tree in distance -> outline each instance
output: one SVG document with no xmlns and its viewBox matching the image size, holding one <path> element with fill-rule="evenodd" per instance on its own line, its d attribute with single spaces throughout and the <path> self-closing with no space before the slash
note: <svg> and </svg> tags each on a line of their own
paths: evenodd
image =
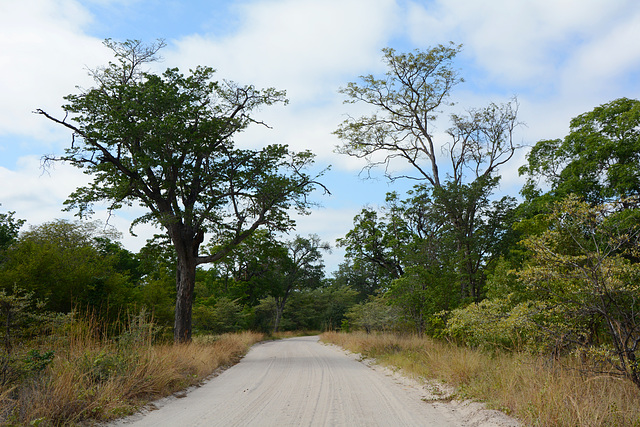
<svg viewBox="0 0 640 427">
<path fill-rule="evenodd" d="M 11 211 L 7 213 L 0 213 L 0 252 L 5 251 L 18 236 L 20 228 L 25 224 L 25 220 L 17 219 L 14 218 L 15 212 Z"/>
<path fill-rule="evenodd" d="M 273 298 L 273 331 L 278 333 L 284 312 L 290 297 L 297 292 L 312 290 L 321 286 L 324 275 L 322 257 L 322 252 L 331 250 L 330 244 L 323 242 L 316 234 L 305 238 L 298 235 L 293 240 L 282 242 L 277 240 L 272 234 L 263 231 L 259 231 L 236 247 L 223 263 L 227 270 L 234 277 L 235 285 L 241 287 L 242 298 L 245 302 L 255 306 L 259 300 L 268 297 Z"/>
<path fill-rule="evenodd" d="M 94 178 L 90 184 L 73 192 L 65 203 L 68 211 L 77 209 L 81 217 L 91 214 L 93 202 L 107 201 L 110 211 L 140 203 L 148 212 L 133 221 L 132 228 L 137 224 L 151 222 L 165 229 L 175 249 L 177 257 L 174 341 L 183 342 L 191 340 L 191 318 L 196 269 L 198 265 L 217 262 L 260 227 L 281 231 L 291 230 L 295 224 L 289 215 L 291 208 L 307 213 L 310 203 L 308 196 L 318 185 L 326 190 L 317 180 L 322 173 L 312 177 L 307 171 L 315 159 L 310 151 L 296 153 L 281 145 L 270 145 L 258 150 L 239 149 L 234 147 L 233 137 L 251 124 L 265 124 L 253 118 L 252 113 L 260 107 L 287 102 L 284 92 L 270 88 L 261 90 L 227 81 L 215 82 L 213 68 L 199 66 L 186 77 L 173 67 L 160 74 L 144 71 L 145 65 L 158 59 L 157 52 L 166 45 L 162 40 L 148 46 L 139 41 L 117 42 L 107 39 L 104 44 L 114 52 L 115 62 L 90 71 L 96 86 L 65 97 L 64 118 L 58 118 L 40 109 L 35 112 L 71 130 L 73 135 L 71 144 L 62 156 L 47 156 L 44 162 L 63 161 L 82 169 Z M 199 254 L 206 233 L 210 233 L 215 246 L 206 254 Z"/>
<path fill-rule="evenodd" d="M 278 332 L 283 313 L 289 297 L 297 290 L 318 288 L 320 286 L 323 275 L 322 251 L 330 251 L 330 246 L 327 242 L 322 242 L 317 235 L 312 235 L 307 238 L 298 236 L 293 240 L 285 243 L 286 255 L 280 267 L 280 279 L 272 289 L 272 293 L 275 300 L 275 309 L 274 332 Z"/>
<path fill-rule="evenodd" d="M 472 109 L 463 115 L 450 115 L 451 126 L 447 131 L 447 139 L 438 141 L 434 135 L 434 124 L 441 109 L 452 104 L 449 100 L 452 89 L 463 80 L 453 66 L 453 60 L 462 48 L 458 45 L 449 44 L 411 53 L 398 53 L 392 48 L 383 48 L 383 60 L 387 67 L 387 73 L 379 78 L 372 75 L 360 76 L 360 82 L 352 82 L 340 90 L 347 98 L 345 103 L 360 103 L 372 108 L 373 113 L 367 116 L 347 118 L 334 133 L 344 142 L 336 150 L 341 153 L 367 160 L 366 171 L 381 165 L 390 181 L 402 178 L 412 179 L 423 185 L 453 229 L 454 244 L 458 259 L 458 270 L 461 298 L 480 299 L 481 282 L 479 271 L 482 261 L 478 246 L 478 225 L 489 213 L 483 208 L 499 181 L 498 169 L 512 158 L 517 147 L 513 140 L 513 132 L 518 125 L 516 100 L 501 105 L 493 104 L 481 109 Z M 394 163 L 399 160 L 410 164 L 411 172 L 394 174 Z"/>
</svg>

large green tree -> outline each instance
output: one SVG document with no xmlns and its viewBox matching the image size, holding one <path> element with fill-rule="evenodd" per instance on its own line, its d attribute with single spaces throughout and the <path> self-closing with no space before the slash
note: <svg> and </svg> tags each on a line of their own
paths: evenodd
<svg viewBox="0 0 640 427">
<path fill-rule="evenodd" d="M 402 243 L 395 232 L 406 234 L 402 225 L 398 226 L 394 220 L 400 218 L 394 217 L 390 218 L 386 217 L 380 218 L 377 211 L 369 207 L 365 207 L 354 218 L 353 228 L 346 234 L 344 238 L 338 239 L 338 245 L 345 248 L 347 258 L 352 262 L 351 269 L 356 271 L 363 267 L 368 273 L 368 280 L 374 279 L 375 287 L 385 287 L 394 279 L 399 277 L 403 272 L 404 259 L 402 255 Z"/>
<path fill-rule="evenodd" d="M 511 102 L 502 105 L 490 104 L 487 108 L 469 110 L 465 115 L 451 115 L 451 125 L 444 139 L 435 138 L 434 129 L 438 114 L 443 107 L 450 105 L 449 99 L 452 88 L 462 81 L 452 63 L 462 47 L 450 44 L 411 53 L 398 53 L 389 47 L 383 50 L 383 58 L 388 70 L 381 78 L 370 75 L 362 76 L 359 83 L 352 82 L 340 91 L 347 96 L 346 103 L 360 103 L 373 109 L 373 114 L 356 118 L 351 116 L 339 126 L 335 133 L 344 143 L 337 150 L 342 153 L 367 160 L 368 169 L 383 165 L 388 179 L 408 178 L 417 180 L 432 188 L 434 197 L 455 230 L 455 246 L 460 260 L 458 264 L 460 291 L 464 297 L 479 298 L 481 289 L 478 277 L 477 249 L 473 247 L 476 240 L 480 211 L 477 207 L 486 201 L 499 183 L 498 169 L 512 158 L 517 147 L 513 140 L 513 132 L 517 125 L 517 103 Z M 409 172 L 393 173 L 407 169 L 398 167 L 397 160 L 411 165 Z"/>
<path fill-rule="evenodd" d="M 452 197 L 443 199 L 431 186 L 418 185 L 409 191 L 407 199 L 402 199 L 395 193 L 387 193 L 387 204 L 381 210 L 381 214 L 370 208 L 365 208 L 354 219 L 354 227 L 338 243 L 346 249 L 346 257 L 350 263 L 342 265 L 335 279 L 359 289 L 358 283 L 379 277 L 374 290 L 385 292 L 388 302 L 400 308 L 399 312 L 405 321 L 420 334 L 440 321 L 434 317 L 438 313 L 456 308 L 465 301 L 466 295 L 460 292 L 460 288 L 450 285 L 460 281 L 460 265 L 464 261 L 466 272 L 477 272 L 472 278 L 477 286 L 484 283 L 484 273 L 499 256 L 505 254 L 511 246 L 513 238 L 511 230 L 515 201 L 509 197 L 491 201 L 488 197 L 476 198 L 474 228 L 471 239 L 452 224 L 447 209 L 466 205 L 470 199 L 471 189 L 464 187 L 448 194 Z M 376 273 L 368 276 L 356 273 L 360 271 Z M 459 251 L 459 242 L 465 251 Z"/>
<path fill-rule="evenodd" d="M 317 235 L 312 235 L 307 238 L 299 236 L 290 241 L 278 241 L 273 234 L 258 232 L 235 248 L 233 252 L 223 263 L 226 268 L 225 274 L 233 276 L 233 281 L 227 288 L 227 295 L 244 303 L 254 307 L 260 298 L 264 304 L 269 305 L 268 311 L 273 315 L 273 329 L 278 332 L 285 308 L 290 298 L 294 293 L 319 288 L 324 277 L 322 252 L 330 249 L 329 243 L 323 243 Z"/>
<path fill-rule="evenodd" d="M 271 289 L 280 278 L 280 268 L 287 257 L 287 250 L 284 244 L 276 239 L 274 235 L 265 230 L 258 230 L 234 249 L 218 266 L 225 286 L 223 294 L 245 305 L 252 307 L 257 305 L 260 300 L 269 296 Z"/>
<path fill-rule="evenodd" d="M 626 98 L 621 98 L 599 106 L 571 120 L 569 133 L 564 139 L 540 140 L 527 155 L 527 164 L 520 169 L 521 174 L 526 175 L 528 180 L 523 192 L 530 201 L 542 195 L 541 188 L 549 186 L 550 196 L 558 199 L 575 193 L 594 205 L 614 200 L 626 199 L 640 195 L 640 101 Z"/>
<path fill-rule="evenodd" d="M 305 172 L 314 159 L 310 152 L 293 153 L 284 145 L 270 145 L 258 150 L 239 149 L 234 146 L 233 137 L 253 123 L 261 123 L 251 115 L 259 107 L 286 102 L 285 93 L 274 89 L 259 90 L 252 86 L 243 86 L 227 81 L 218 82 L 213 79 L 214 69 L 207 67 L 198 67 L 186 76 L 171 67 L 160 75 L 145 71 L 147 64 L 157 59 L 157 53 L 164 45 L 163 41 L 149 46 L 137 41 L 115 42 L 108 39 L 105 44 L 114 52 L 115 62 L 91 71 L 96 85 L 91 88 L 66 97 L 62 119 L 39 109 L 37 113 L 73 131 L 73 142 L 64 155 L 47 159 L 68 162 L 82 169 L 94 179 L 88 186 L 79 188 L 67 199 L 68 209 L 78 209 L 81 215 L 90 213 L 93 202 L 106 201 L 112 210 L 139 203 L 148 211 L 132 223 L 152 222 L 164 228 L 175 248 L 177 259 L 174 339 L 178 342 L 189 341 L 192 333 L 191 319 L 196 266 L 218 261 L 261 226 L 283 231 L 291 229 L 295 224 L 288 215 L 293 207 L 304 211 L 308 206 L 307 196 L 317 184 L 316 178 Z M 217 244 L 216 250 L 203 256 L 199 251 L 207 232 Z"/>
</svg>

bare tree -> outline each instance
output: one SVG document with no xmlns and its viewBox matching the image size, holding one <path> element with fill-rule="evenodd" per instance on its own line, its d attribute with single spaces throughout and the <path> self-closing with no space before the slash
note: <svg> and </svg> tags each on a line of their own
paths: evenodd
<svg viewBox="0 0 640 427">
<path fill-rule="evenodd" d="M 473 243 L 479 217 L 483 214 L 480 208 L 499 182 L 498 169 L 512 158 L 517 147 L 513 140 L 513 133 L 517 125 L 517 103 L 515 99 L 502 105 L 492 104 L 482 109 L 469 110 L 465 115 L 451 115 L 451 127 L 447 132 L 449 140 L 436 142 L 433 132 L 433 125 L 443 107 L 451 105 L 449 99 L 452 89 L 463 80 L 451 64 L 461 49 L 460 45 L 449 44 L 411 53 L 398 53 L 392 48 L 383 48 L 383 59 L 388 68 L 386 74 L 378 79 L 372 75 L 361 76 L 361 83 L 350 83 L 340 91 L 347 96 L 346 103 L 363 103 L 373 108 L 374 114 L 357 118 L 349 117 L 334 132 L 344 143 L 337 148 L 338 152 L 367 160 L 366 170 L 382 166 L 388 179 L 408 178 L 427 184 L 431 189 L 434 199 L 441 207 L 455 231 L 457 249 L 460 259 L 461 293 L 466 297 L 478 298 L 478 256 L 474 255 Z M 408 162 L 413 173 L 399 175 L 393 171 L 392 162 L 399 159 Z"/>
</svg>

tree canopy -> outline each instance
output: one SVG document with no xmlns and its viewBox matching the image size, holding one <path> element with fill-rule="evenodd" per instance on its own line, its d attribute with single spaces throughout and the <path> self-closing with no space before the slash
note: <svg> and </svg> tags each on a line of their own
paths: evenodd
<svg viewBox="0 0 640 427">
<path fill-rule="evenodd" d="M 550 186 L 551 195 L 560 198 L 570 194 L 580 195 L 593 205 L 640 195 L 640 101 L 626 98 L 621 98 L 596 107 L 591 111 L 580 115 L 571 120 L 569 133 L 564 139 L 540 140 L 527 155 L 527 164 L 520 168 L 520 172 L 529 178 L 523 193 L 531 198 L 540 193 L 538 186 Z"/>
</svg>

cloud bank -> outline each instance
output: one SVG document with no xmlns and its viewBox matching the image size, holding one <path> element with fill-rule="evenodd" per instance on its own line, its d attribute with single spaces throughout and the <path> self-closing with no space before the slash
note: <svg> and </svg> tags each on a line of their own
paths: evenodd
<svg viewBox="0 0 640 427">
<path fill-rule="evenodd" d="M 362 75 L 384 73 L 380 50 L 388 45 L 402 52 L 452 41 L 465 45 L 457 63 L 466 81 L 452 93 L 458 108 L 480 107 L 489 102 L 503 102 L 513 95 L 518 96 L 521 120 L 527 124 L 517 135 L 521 144 L 533 144 L 538 140 L 565 136 L 570 118 L 621 96 L 639 97 L 640 37 L 640 4 L 632 0 L 605 2 L 597 0 L 499 0 L 481 3 L 474 0 L 286 0 L 200 1 L 188 7 L 202 14 L 171 20 L 172 16 L 185 17 L 172 1 L 132 0 L 26 0 L 0 2 L 0 164 L 0 210 L 12 210 L 32 224 L 72 214 L 60 212 L 65 196 L 88 178 L 75 169 L 61 166 L 46 176 L 38 168 L 38 156 L 53 152 L 59 153 L 71 142 L 68 132 L 31 113 L 36 107 L 59 113 L 65 95 L 92 84 L 85 70 L 107 63 L 111 57 L 101 43 L 105 37 L 124 40 L 142 32 L 168 34 L 161 67 L 179 67 L 183 72 L 200 64 L 215 67 L 220 77 L 241 83 L 287 90 L 290 105 L 264 109 L 258 116 L 273 128 L 252 128 L 238 138 L 239 145 L 261 146 L 267 143 L 285 143 L 295 150 L 311 149 L 317 154 L 319 166 L 334 165 L 324 180 L 335 195 L 317 198 L 326 207 L 299 221 L 299 234 L 318 233 L 328 241 L 345 234 L 360 206 L 381 204 L 390 188 L 384 181 L 362 183 L 357 176 L 363 162 L 335 154 L 334 148 L 339 142 L 332 133 L 347 114 L 366 113 L 361 109 L 343 104 L 338 88 Z M 524 151 L 503 172 L 503 191 L 515 194 L 521 185 L 516 171 L 523 161 Z M 110 9 L 130 18 L 130 27 L 110 25 L 104 14 Z M 125 234 L 130 212 L 111 218 Z M 134 250 L 144 244 L 144 233 L 138 239 L 128 238 L 127 245 Z M 333 256 L 330 271 L 339 261 L 339 253 Z M 95 217 L 105 220 L 108 214 L 100 210 Z M 441 132 L 447 127 L 444 119 L 437 129 Z"/>
</svg>

